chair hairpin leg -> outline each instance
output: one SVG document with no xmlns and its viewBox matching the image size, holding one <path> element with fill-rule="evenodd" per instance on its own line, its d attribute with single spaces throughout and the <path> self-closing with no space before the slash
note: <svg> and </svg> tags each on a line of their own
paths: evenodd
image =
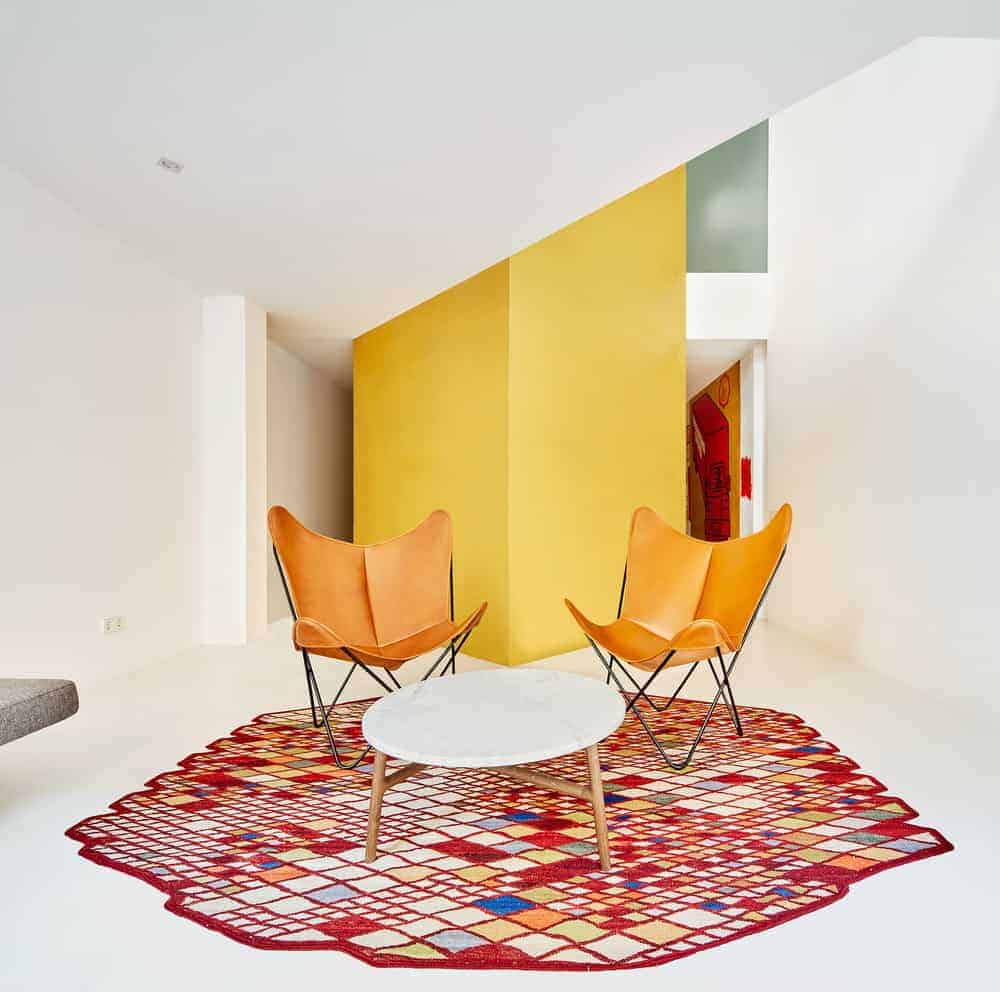
<svg viewBox="0 0 1000 992">
<path fill-rule="evenodd" d="M 302 650 L 306 671 L 311 704 L 313 708 L 313 720 L 315 728 L 321 725 L 315 716 L 317 705 L 322 717 L 322 721 L 333 757 L 338 767 L 344 770 L 352 770 L 358 766 L 371 748 L 366 748 L 350 761 L 342 759 L 336 744 L 329 721 L 330 716 L 356 669 L 361 667 L 385 692 L 393 692 L 393 687 L 388 685 L 369 667 L 354 656 L 346 647 L 345 652 L 352 660 L 351 667 L 338 689 L 331 703 L 327 706 L 323 702 L 317 678 L 307 651 Z M 402 687 L 390 671 L 386 668 L 385 673 L 396 688 Z"/>
<path fill-rule="evenodd" d="M 310 683 L 310 697 L 315 694 L 331 753 L 337 766 L 343 770 L 352 770 L 358 767 L 367 755 L 371 748 L 367 746 L 351 760 L 345 761 L 340 754 L 329 721 L 329 715 L 347 684 L 353 673 L 358 663 L 354 663 L 343 681 L 332 703 L 327 708 L 323 703 L 320 689 L 307 652 L 302 651 L 306 669 L 307 679 Z"/>
<path fill-rule="evenodd" d="M 394 685 L 389 685 L 371 668 L 357 658 L 349 648 L 343 647 L 342 649 L 352 661 L 356 667 L 359 667 L 367 674 L 386 692 L 391 693 L 394 688 L 399 688 L 400 686 L 388 669 L 383 669 L 386 675 L 390 678 Z"/>
<path fill-rule="evenodd" d="M 689 670 L 666 703 L 658 705 L 654 699 L 647 694 L 625 665 L 614 656 L 610 655 L 612 666 L 617 662 L 618 670 L 629 680 L 636 690 L 635 696 L 641 696 L 655 712 L 662 713 L 669 709 L 692 675 L 700 662 L 695 662 Z M 610 685 L 610 673 L 606 681 Z"/>
<path fill-rule="evenodd" d="M 671 649 L 665 656 L 657 667 L 649 676 L 633 695 L 626 708 L 626 715 L 630 709 L 637 709 L 637 704 L 640 698 L 645 698 L 655 710 L 657 709 L 648 696 L 646 691 L 660 671 L 667 665 L 676 652 Z M 667 705 L 668 706 L 672 703 L 677 694 L 676 692 Z M 683 685 L 677 689 L 678 693 Z M 619 661 L 619 666 L 623 667 Z M 687 676 L 684 681 L 686 682 Z"/>
<path fill-rule="evenodd" d="M 617 664 L 622 674 L 624 674 L 632 684 L 637 692 L 641 690 L 641 686 L 638 682 L 621 662 L 614 655 L 609 653 L 609 657 L 611 666 Z M 606 684 L 610 685 L 611 679 L 610 671 L 606 677 Z M 655 704 L 648 700 L 656 709 Z"/>
<path fill-rule="evenodd" d="M 720 685 L 713 699 L 694 739 L 682 761 L 675 761 L 660 742 L 647 722 L 638 706 L 633 705 L 639 697 L 640 693 L 635 693 L 625 711 L 632 710 L 660 755 L 669 767 L 675 771 L 681 772 L 688 767 L 699 744 L 706 730 L 710 720 L 728 682 L 728 672 L 726 672 L 726 681 Z M 588 637 L 588 641 L 601 662 L 622 693 L 627 695 L 628 691 L 614 672 L 612 663 L 606 660 L 594 641 Z M 693 666 L 664 709 L 668 708 L 693 670 Z M 645 689 L 663 666 L 667 658 L 646 682 L 641 694 L 645 696 Z"/>
<path fill-rule="evenodd" d="M 304 668 L 309 698 L 312 720 L 314 728 L 318 728 L 320 724 L 317 714 L 315 697 L 312 684 L 312 680 L 310 676 L 310 666 L 307 658 L 304 663 Z M 351 675 L 349 671 L 348 677 Z M 351 670 L 353 672 L 353 665 Z M 305 658 L 305 652 L 303 654 Z"/>
<path fill-rule="evenodd" d="M 447 658 L 440 675 L 445 675 L 451 669 L 452 674 L 456 674 L 457 655 L 472 632 L 469 628 L 457 641 L 453 639 L 444 649 L 421 679 L 422 682 L 433 676 L 441 662 Z"/>
<path fill-rule="evenodd" d="M 318 729 L 322 722 L 317 715 L 316 693 L 313 687 L 314 674 L 311 668 L 311 664 L 306 651 L 302 650 L 304 661 L 304 669 L 306 680 L 313 727 Z M 333 701 L 330 705 L 330 710 L 335 705 L 355 670 L 357 664 L 352 664 Z"/>
<path fill-rule="evenodd" d="M 722 676 L 716 674 L 714 663 L 710 658 L 706 660 L 718 688 L 723 689 L 723 698 L 738 736 L 743 736 L 743 730 L 726 666 L 720 650 L 717 646 L 716 652 Z M 739 654 L 738 651 L 732 661 L 733 666 Z"/>
<path fill-rule="evenodd" d="M 330 727 L 329 716 L 342 694 L 355 670 L 361 667 L 387 694 L 402 687 L 390 669 L 384 669 L 384 674 L 392 684 L 388 684 L 371 668 L 364 663 L 345 647 L 344 651 L 353 663 L 338 690 L 333 700 L 327 707 L 323 702 L 318 682 L 307 651 L 302 649 L 314 727 L 324 726 L 331 752 L 338 767 L 345 770 L 351 770 L 357 767 L 369 752 L 369 745 L 351 761 L 345 762 L 341 757 Z M 449 668 L 455 673 L 458 653 L 471 633 L 469 629 L 457 641 L 453 639 L 435 661 L 421 681 L 431 677 L 442 661 L 448 659 L 441 674 L 446 674 Z M 322 716 L 322 720 L 317 719 L 317 709 Z"/>
<path fill-rule="evenodd" d="M 425 681 L 431 678 L 437 672 L 438 666 L 450 655 L 450 645 L 438 656 L 424 675 L 422 676 L 421 681 Z M 447 661 L 439 675 L 444 675 L 447 671 L 451 661 Z"/>
<path fill-rule="evenodd" d="M 454 556 L 452 556 L 449 565 L 449 613 L 451 621 L 454 622 L 455 616 L 454 573 Z M 452 674 L 456 674 L 457 670 L 457 649 L 454 637 L 450 643 L 450 652 L 451 656 L 450 661 L 446 663 L 441 673 L 442 676 L 448 672 L 449 666 Z M 471 631 L 467 631 L 462 641 L 462 645 L 470 632 Z M 437 660 L 432 668 L 436 668 Z"/>
<path fill-rule="evenodd" d="M 328 712 L 336 705 L 351 678 L 358 666 L 355 662 L 351 666 L 345 678 L 338 689 L 334 698 L 329 707 Z"/>
</svg>

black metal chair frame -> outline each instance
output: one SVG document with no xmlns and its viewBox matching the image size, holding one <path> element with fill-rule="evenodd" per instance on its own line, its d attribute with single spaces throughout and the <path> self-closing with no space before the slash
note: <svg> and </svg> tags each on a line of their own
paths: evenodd
<svg viewBox="0 0 1000 992">
<path fill-rule="evenodd" d="M 744 647 L 787 549 L 784 548 L 749 621 L 739 648 L 732 656 L 727 666 L 720 648 L 715 648 L 719 669 L 717 673 L 713 658 L 703 659 L 707 664 L 717 685 L 717 691 L 689 749 L 681 761 L 674 760 L 649 726 L 638 705 L 641 698 L 656 712 L 660 713 L 668 710 L 702 661 L 693 663 L 667 702 L 659 707 L 647 694 L 647 690 L 661 670 L 667 665 L 676 652 L 668 651 L 660 663 L 641 685 L 624 664 L 609 651 L 607 659 L 592 638 L 587 639 L 607 672 L 607 685 L 613 679 L 619 690 L 627 697 L 630 690 L 624 685 L 614 670 L 616 665 L 632 684 L 634 689 L 626 707 L 626 714 L 633 712 L 661 756 L 671 769 L 680 772 L 688 767 L 721 697 L 725 704 L 737 735 L 743 737 L 743 728 L 730 681 L 730 677 Z M 617 616 L 621 617 L 627 573 L 627 564 L 622 583 Z"/>
<path fill-rule="evenodd" d="M 331 753 L 338 767 L 344 770 L 352 770 L 358 767 L 371 749 L 370 744 L 352 759 L 345 761 L 340 755 L 328 718 L 358 666 L 373 679 L 387 694 L 402 687 L 390 669 L 382 670 L 393 685 L 388 685 L 372 668 L 364 664 L 346 645 L 342 650 L 351 659 L 352 664 L 329 706 L 324 705 L 310 655 L 306 649 L 300 649 L 303 659 L 313 725 L 315 729 L 324 726 Z M 433 675 L 442 661 L 448 658 L 439 674 L 456 673 L 457 655 L 472 631 L 471 627 L 458 638 L 453 638 L 420 680 L 425 681 Z M 284 591 L 294 623 L 298 618 L 276 547 L 272 544 L 272 550 Z M 449 569 L 449 590 L 450 616 L 454 622 L 453 560 Z M 317 717 L 317 705 L 321 718 Z"/>
</svg>

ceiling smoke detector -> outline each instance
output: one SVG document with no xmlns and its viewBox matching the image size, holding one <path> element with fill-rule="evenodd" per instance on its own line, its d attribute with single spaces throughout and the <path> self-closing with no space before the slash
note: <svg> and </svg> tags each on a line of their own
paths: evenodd
<svg viewBox="0 0 1000 992">
<path fill-rule="evenodd" d="M 157 161 L 156 165 L 167 171 L 178 175 L 184 168 L 183 164 L 166 157 L 160 157 Z"/>
</svg>

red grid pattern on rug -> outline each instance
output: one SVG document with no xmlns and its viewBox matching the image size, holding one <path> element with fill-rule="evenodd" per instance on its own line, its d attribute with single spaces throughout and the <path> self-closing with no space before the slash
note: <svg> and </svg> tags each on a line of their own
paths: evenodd
<svg viewBox="0 0 1000 992">
<path fill-rule="evenodd" d="M 591 812 L 580 802 L 479 771 L 429 769 L 389 791 L 384 802 L 379 861 L 362 862 L 371 766 L 350 773 L 337 769 L 307 710 L 264 715 L 113 804 L 111 813 L 87 819 L 68 831 L 86 858 L 140 878 L 169 894 L 168 910 L 246 944 L 267 949 L 339 949 L 374 965 L 569 970 L 638 967 L 659 964 L 781 923 L 839 899 L 857 878 L 952 849 L 939 832 L 910 822 L 916 813 L 792 714 L 744 707 L 744 738 L 737 737 L 724 711 L 716 714 L 690 769 L 676 774 L 664 765 L 632 716 L 601 745 L 612 855 L 611 872 L 598 869 Z M 707 704 L 679 699 L 669 712 L 648 717 L 657 731 L 681 743 L 697 730 Z M 336 707 L 337 733 L 359 743 L 359 721 L 368 701 Z M 538 765 L 550 774 L 583 780 L 586 765 L 582 753 Z"/>
</svg>

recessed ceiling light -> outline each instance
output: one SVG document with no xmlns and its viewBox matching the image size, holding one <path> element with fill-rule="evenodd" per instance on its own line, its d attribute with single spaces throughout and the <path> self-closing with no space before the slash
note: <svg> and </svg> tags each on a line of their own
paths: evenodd
<svg viewBox="0 0 1000 992">
<path fill-rule="evenodd" d="M 183 164 L 166 157 L 160 157 L 156 164 L 161 168 L 169 172 L 177 174 L 181 172 L 184 168 Z"/>
</svg>

